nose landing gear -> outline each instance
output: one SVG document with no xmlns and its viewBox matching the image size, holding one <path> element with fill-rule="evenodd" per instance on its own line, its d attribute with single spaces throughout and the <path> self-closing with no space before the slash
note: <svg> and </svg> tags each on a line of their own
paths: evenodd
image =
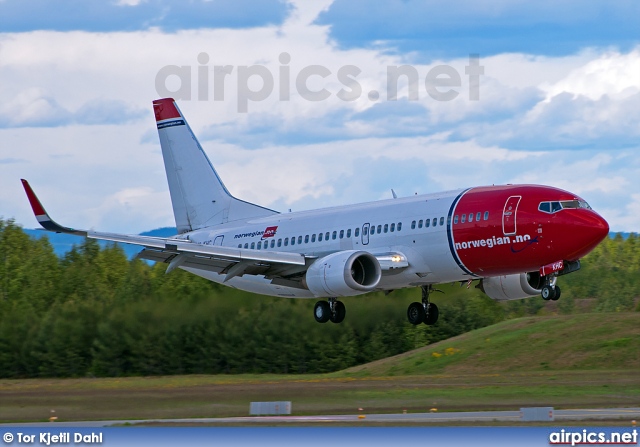
<svg viewBox="0 0 640 447">
<path fill-rule="evenodd" d="M 556 301 L 560 298 L 561 294 L 561 288 L 556 284 L 557 276 L 546 277 L 546 284 L 542 287 L 541 291 L 541 295 L 543 300 L 547 301 L 551 300 Z"/>
<path fill-rule="evenodd" d="M 436 290 L 429 284 L 428 286 L 422 286 L 422 303 L 415 302 L 410 304 L 407 311 L 407 316 L 410 323 L 416 325 L 423 323 L 427 325 L 432 325 L 436 323 L 439 316 L 439 312 L 438 308 L 435 304 L 430 302 L 429 297 L 430 291 Z"/>
</svg>

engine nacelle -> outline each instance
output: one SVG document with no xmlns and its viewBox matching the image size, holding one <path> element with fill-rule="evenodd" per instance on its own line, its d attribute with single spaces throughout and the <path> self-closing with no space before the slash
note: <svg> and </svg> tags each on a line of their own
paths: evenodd
<svg viewBox="0 0 640 447">
<path fill-rule="evenodd" d="M 317 297 L 333 297 L 358 295 L 374 290 L 381 278 L 381 270 L 380 265 L 376 258 L 368 252 L 351 250 L 333 253 L 317 260 L 308 268 L 304 281 L 305 286 Z"/>
<path fill-rule="evenodd" d="M 538 272 L 533 272 L 529 273 L 525 273 L 485 278 L 481 280 L 479 288 L 492 299 L 500 301 L 509 300 L 514 300 L 528 298 L 534 296 L 539 295 L 544 284 Z"/>
</svg>

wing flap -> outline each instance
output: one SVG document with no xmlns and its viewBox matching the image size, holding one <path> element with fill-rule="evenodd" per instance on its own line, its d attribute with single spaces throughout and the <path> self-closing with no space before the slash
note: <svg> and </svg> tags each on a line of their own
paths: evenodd
<svg viewBox="0 0 640 447">
<path fill-rule="evenodd" d="M 220 259 L 222 261 L 250 261 L 292 265 L 305 265 L 305 255 L 297 253 L 264 251 L 197 244 L 183 239 L 161 238 L 144 236 L 94 232 L 91 231 L 86 234 L 89 238 L 140 245 L 150 248 L 158 249 L 162 251 L 174 254 L 181 253 L 186 253 L 196 255 L 202 255 Z"/>
</svg>

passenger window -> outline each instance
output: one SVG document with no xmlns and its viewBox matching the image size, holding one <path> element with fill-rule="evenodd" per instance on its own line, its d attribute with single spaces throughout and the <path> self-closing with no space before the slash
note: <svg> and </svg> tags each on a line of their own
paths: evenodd
<svg viewBox="0 0 640 447">
<path fill-rule="evenodd" d="M 332 239 L 335 240 L 337 236 L 337 231 L 333 231 L 332 235 Z"/>
<path fill-rule="evenodd" d="M 384 224 L 384 230 L 383 228 L 384 233 L 387 233 L 388 231 L 389 224 L 388 226 L 388 224 Z"/>
<path fill-rule="evenodd" d="M 411 229 L 415 229 L 416 227 L 416 221 L 414 221 L 416 220 L 412 221 L 411 225 Z"/>
<path fill-rule="evenodd" d="M 316 242 L 316 234 L 312 234 L 311 238 L 311 242 L 314 243 Z"/>
<path fill-rule="evenodd" d="M 330 232 L 326 232 L 325 235 L 325 240 L 328 241 L 330 237 Z"/>
<path fill-rule="evenodd" d="M 248 247 L 248 243 L 245 243 L 244 246 L 245 249 L 248 249 L 249 245 Z"/>
<path fill-rule="evenodd" d="M 261 248 L 261 246 L 262 244 L 260 240 L 257 244 L 257 249 L 260 250 Z"/>
<path fill-rule="evenodd" d="M 481 219 L 481 212 L 477 212 L 476 217 L 475 221 L 476 220 L 478 223 Z"/>
<path fill-rule="evenodd" d="M 274 248 L 275 244 L 275 239 L 272 239 L 270 245 L 271 248 Z"/>
<path fill-rule="evenodd" d="M 444 224 L 444 217 L 441 217 L 440 220 L 440 226 L 443 226 Z"/>
<path fill-rule="evenodd" d="M 469 213 L 469 217 L 468 221 L 469 223 L 473 222 L 474 213 L 473 215 L 473 213 Z"/>
<path fill-rule="evenodd" d="M 466 214 L 462 214 L 461 217 L 461 222 L 463 225 L 466 221 Z"/>
<path fill-rule="evenodd" d="M 454 224 L 457 224 L 458 222 L 458 217 L 459 219 L 458 215 L 455 215 L 454 218 Z"/>
<path fill-rule="evenodd" d="M 401 231 L 402 227 L 402 222 L 398 222 L 397 227 L 397 231 Z"/>
<path fill-rule="evenodd" d="M 483 219 L 484 221 L 488 220 L 489 216 L 489 212 L 487 211 L 485 211 L 484 214 L 484 219 Z"/>
<path fill-rule="evenodd" d="M 323 239 L 323 233 L 319 233 L 318 236 L 318 240 L 320 243 Z"/>
<path fill-rule="evenodd" d="M 339 237 L 341 239 L 345 238 L 344 237 L 344 230 L 340 230 Z"/>
<path fill-rule="evenodd" d="M 381 232 L 381 227 L 382 227 L 381 225 L 377 225 L 377 233 L 380 234 Z"/>
<path fill-rule="evenodd" d="M 418 228 L 422 228 L 423 226 L 423 220 L 421 220 L 423 219 L 419 220 L 418 224 Z"/>
<path fill-rule="evenodd" d="M 305 235 L 305 241 L 304 239 L 305 244 L 309 243 L 309 235 Z"/>
<path fill-rule="evenodd" d="M 238 248 L 242 248 L 242 244 L 240 244 L 239 243 Z"/>
<path fill-rule="evenodd" d="M 252 242 L 250 247 L 251 249 L 255 249 L 255 242 Z"/>
<path fill-rule="evenodd" d="M 350 238 L 351 236 L 351 229 L 348 229 L 347 232 L 347 238 Z"/>
<path fill-rule="evenodd" d="M 298 244 L 302 244 L 302 236 L 298 236 Z"/>
<path fill-rule="evenodd" d="M 289 238 L 285 238 L 284 241 L 284 246 L 288 246 L 289 240 Z"/>
<path fill-rule="evenodd" d="M 278 239 L 277 244 L 278 247 L 281 247 L 282 245 L 282 239 Z"/>
<path fill-rule="evenodd" d="M 390 232 L 394 232 L 395 230 L 395 223 L 392 223 L 390 226 Z"/>
<path fill-rule="evenodd" d="M 437 224 L 437 218 L 433 218 L 432 225 L 433 226 L 435 227 Z"/>
<path fill-rule="evenodd" d="M 295 245 L 296 241 L 296 240 L 295 236 L 291 238 L 291 245 Z"/>
<path fill-rule="evenodd" d="M 355 237 L 359 237 L 359 228 L 356 228 L 354 234 Z"/>
<path fill-rule="evenodd" d="M 431 223 L 430 219 L 426 219 L 425 222 L 425 227 L 429 227 L 430 225 L 430 221 Z"/>
</svg>

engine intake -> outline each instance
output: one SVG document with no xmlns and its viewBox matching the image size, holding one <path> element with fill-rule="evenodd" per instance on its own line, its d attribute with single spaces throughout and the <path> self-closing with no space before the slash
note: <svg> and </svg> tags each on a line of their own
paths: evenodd
<svg viewBox="0 0 640 447">
<path fill-rule="evenodd" d="M 333 297 L 358 295 L 374 290 L 381 278 L 381 269 L 378 260 L 368 252 L 362 251 L 351 250 L 333 253 L 317 260 L 308 268 L 303 284 L 317 297 Z"/>
<path fill-rule="evenodd" d="M 492 277 L 482 279 L 478 287 L 487 295 L 491 298 L 498 301 L 524 299 L 534 296 L 539 295 L 544 284 L 543 280 L 538 272 L 531 272 L 529 273 L 515 274 L 511 275 Z"/>
</svg>

